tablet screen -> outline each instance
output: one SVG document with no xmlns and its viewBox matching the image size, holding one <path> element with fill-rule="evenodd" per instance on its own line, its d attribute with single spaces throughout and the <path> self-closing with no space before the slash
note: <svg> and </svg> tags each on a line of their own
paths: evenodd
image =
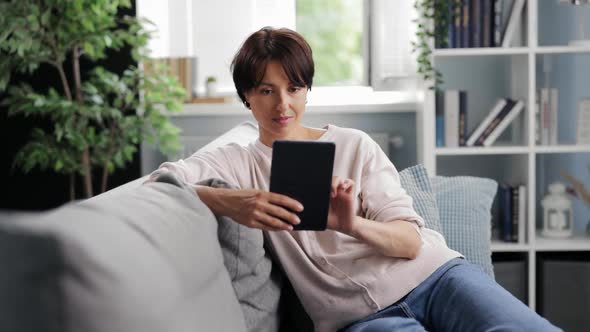
<svg viewBox="0 0 590 332">
<path fill-rule="evenodd" d="M 270 191 L 286 195 L 300 202 L 305 209 L 297 214 L 301 221 L 299 225 L 294 225 L 294 230 L 326 230 L 330 197 L 335 148 L 335 144 L 331 142 L 275 140 L 273 147 L 270 182 Z"/>
</svg>

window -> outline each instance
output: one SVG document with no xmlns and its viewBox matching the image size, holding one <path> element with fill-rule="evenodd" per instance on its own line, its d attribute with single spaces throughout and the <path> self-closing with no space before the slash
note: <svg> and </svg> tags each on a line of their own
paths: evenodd
<svg viewBox="0 0 590 332">
<path fill-rule="evenodd" d="M 363 1 L 357 0 L 296 0 L 296 30 L 304 36 L 313 50 L 315 66 L 314 84 L 320 86 L 359 85 L 366 85 L 367 79 L 364 67 L 363 59 L 366 52 L 362 45 L 363 39 Z"/>
<path fill-rule="evenodd" d="M 194 88 L 200 95 L 203 91 L 206 76 L 217 76 L 220 93 L 231 95 L 236 94 L 229 70 L 229 64 L 238 47 L 248 35 L 264 26 L 285 27 L 295 29 L 305 37 L 312 47 L 316 64 L 315 86 L 370 86 L 376 90 L 410 90 L 417 81 L 415 58 L 411 51 L 410 39 L 416 34 L 413 19 L 417 16 L 411 0 L 223 0 L 210 1 L 168 0 L 172 2 L 187 2 L 191 4 L 192 32 L 187 35 L 192 37 L 193 76 Z M 146 15 L 154 22 L 166 21 L 170 15 L 162 10 L 144 11 L 140 9 L 160 6 L 161 0 L 137 0 L 139 15 Z"/>
<path fill-rule="evenodd" d="M 412 1 L 372 0 L 296 0 L 296 30 L 304 36 L 313 49 L 316 68 L 314 83 L 319 86 L 369 85 L 378 90 L 392 90 L 411 88 L 416 79 L 415 58 L 411 52 L 411 40 L 415 34 L 415 25 L 412 21 L 417 15 Z"/>
</svg>

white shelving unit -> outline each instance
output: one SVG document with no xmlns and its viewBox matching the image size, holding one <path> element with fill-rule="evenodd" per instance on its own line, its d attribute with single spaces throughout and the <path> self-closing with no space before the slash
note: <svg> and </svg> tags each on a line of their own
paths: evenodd
<svg viewBox="0 0 590 332">
<path fill-rule="evenodd" d="M 443 89 L 468 90 L 468 129 L 472 130 L 488 111 L 496 98 L 510 97 L 524 100 L 526 107 L 519 120 L 511 125 L 511 132 L 491 147 L 436 147 L 435 110 L 435 97 L 431 89 L 424 92 L 424 102 L 417 112 L 418 140 L 418 156 L 431 175 L 473 175 L 493 178 L 499 182 L 524 183 L 527 187 L 527 199 L 526 240 L 524 244 L 493 241 L 491 250 L 496 253 L 511 252 L 525 254 L 528 267 L 528 305 L 536 309 L 537 254 L 543 252 L 590 251 L 590 236 L 578 233 L 572 238 L 557 240 L 543 238 L 538 231 L 540 192 L 538 162 L 544 158 L 566 154 L 590 154 L 590 146 L 570 143 L 550 146 L 539 146 L 535 144 L 535 96 L 539 80 L 536 73 L 542 56 L 548 54 L 557 55 L 590 54 L 590 47 L 556 46 L 539 46 L 538 37 L 539 26 L 538 15 L 540 5 L 546 5 L 545 1 L 527 0 L 524 12 L 525 34 L 523 46 L 507 48 L 436 49 L 433 54 L 434 66 L 442 72 L 444 82 Z M 590 60 L 585 67 L 590 68 Z"/>
</svg>

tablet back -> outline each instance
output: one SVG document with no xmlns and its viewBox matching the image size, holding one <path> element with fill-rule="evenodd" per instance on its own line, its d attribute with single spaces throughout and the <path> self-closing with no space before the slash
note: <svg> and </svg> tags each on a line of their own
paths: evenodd
<svg viewBox="0 0 590 332">
<path fill-rule="evenodd" d="M 297 200 L 304 206 L 304 210 L 298 215 L 302 223 L 294 226 L 294 230 L 326 230 L 327 223 L 335 150 L 335 144 L 331 142 L 276 140 L 273 145 L 273 150 L 270 181 L 270 191 L 283 194 Z"/>
</svg>

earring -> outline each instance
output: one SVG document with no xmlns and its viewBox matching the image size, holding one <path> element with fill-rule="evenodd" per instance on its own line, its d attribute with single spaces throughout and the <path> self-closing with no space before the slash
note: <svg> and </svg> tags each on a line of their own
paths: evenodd
<svg viewBox="0 0 590 332">
<path fill-rule="evenodd" d="M 307 98 L 305 101 L 305 104 L 309 103 L 308 102 Z"/>
<path fill-rule="evenodd" d="M 250 103 L 246 101 L 243 102 L 246 108 L 250 109 Z"/>
</svg>

